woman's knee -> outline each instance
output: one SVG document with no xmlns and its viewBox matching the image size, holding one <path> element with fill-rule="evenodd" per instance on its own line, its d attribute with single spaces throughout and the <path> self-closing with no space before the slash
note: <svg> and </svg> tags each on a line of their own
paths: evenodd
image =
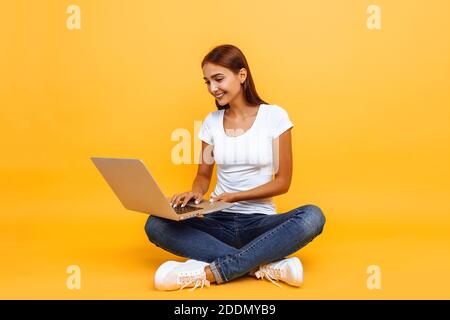
<svg viewBox="0 0 450 320">
<path fill-rule="evenodd" d="M 307 220 L 308 224 L 310 224 L 315 230 L 317 235 L 322 233 L 324 226 L 326 222 L 326 219 L 324 214 L 320 207 L 317 206 L 312 204 L 308 205 L 302 207 L 303 210 L 298 211 L 298 214 L 302 214 Z"/>
<path fill-rule="evenodd" d="M 154 243 L 157 237 L 158 232 L 161 230 L 161 223 L 163 223 L 162 219 L 158 217 L 151 215 L 150 215 L 146 222 L 145 227 L 145 231 L 149 240 Z"/>
</svg>

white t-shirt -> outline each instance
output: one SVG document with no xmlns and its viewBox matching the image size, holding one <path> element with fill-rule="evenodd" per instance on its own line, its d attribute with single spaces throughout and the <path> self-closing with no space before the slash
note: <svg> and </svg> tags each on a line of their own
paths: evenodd
<svg viewBox="0 0 450 320">
<path fill-rule="evenodd" d="M 217 166 L 217 182 L 212 196 L 217 196 L 225 192 L 229 193 L 249 190 L 271 181 L 274 173 L 273 140 L 293 126 L 286 111 L 278 105 L 261 104 L 255 119 L 251 128 L 246 131 L 236 131 L 235 136 L 227 130 L 228 136 L 223 126 L 224 110 L 218 110 L 209 113 L 203 122 L 198 137 L 213 147 L 214 160 Z M 249 214 L 254 213 L 277 214 L 272 198 L 259 199 L 235 202 L 233 206 L 222 211 Z"/>
</svg>

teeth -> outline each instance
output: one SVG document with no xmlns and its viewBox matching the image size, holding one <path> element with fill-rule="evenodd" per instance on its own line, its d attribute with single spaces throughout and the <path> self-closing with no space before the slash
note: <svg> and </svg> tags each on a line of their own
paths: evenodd
<svg viewBox="0 0 450 320">
<path fill-rule="evenodd" d="M 219 98 L 225 94 L 223 92 L 222 94 L 215 96 L 218 98 Z"/>
</svg>

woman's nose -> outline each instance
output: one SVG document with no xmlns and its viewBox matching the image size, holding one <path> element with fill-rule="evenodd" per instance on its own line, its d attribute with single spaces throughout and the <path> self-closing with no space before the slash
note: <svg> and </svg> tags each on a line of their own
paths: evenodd
<svg viewBox="0 0 450 320">
<path fill-rule="evenodd" d="M 210 87 L 210 91 L 212 94 L 216 94 L 219 90 L 218 89 L 215 85 L 211 85 Z"/>
</svg>

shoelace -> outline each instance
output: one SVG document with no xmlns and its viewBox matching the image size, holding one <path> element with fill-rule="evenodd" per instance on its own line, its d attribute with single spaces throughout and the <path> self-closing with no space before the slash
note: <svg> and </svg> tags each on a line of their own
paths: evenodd
<svg viewBox="0 0 450 320">
<path fill-rule="evenodd" d="M 192 291 L 201 286 L 202 289 L 205 285 L 210 288 L 210 282 L 206 279 L 204 275 L 198 274 L 182 274 L 184 275 L 179 275 L 179 282 L 181 285 L 179 291 L 190 285 L 195 284 L 193 285 L 195 286 L 188 291 Z"/>
<path fill-rule="evenodd" d="M 281 288 L 282 286 L 277 283 L 277 282 L 281 277 L 281 270 L 282 269 L 270 267 L 272 268 L 267 268 L 261 267 L 256 273 L 255 271 L 255 276 L 259 279 L 263 279 L 265 278 L 269 280 L 275 285 Z"/>
</svg>

